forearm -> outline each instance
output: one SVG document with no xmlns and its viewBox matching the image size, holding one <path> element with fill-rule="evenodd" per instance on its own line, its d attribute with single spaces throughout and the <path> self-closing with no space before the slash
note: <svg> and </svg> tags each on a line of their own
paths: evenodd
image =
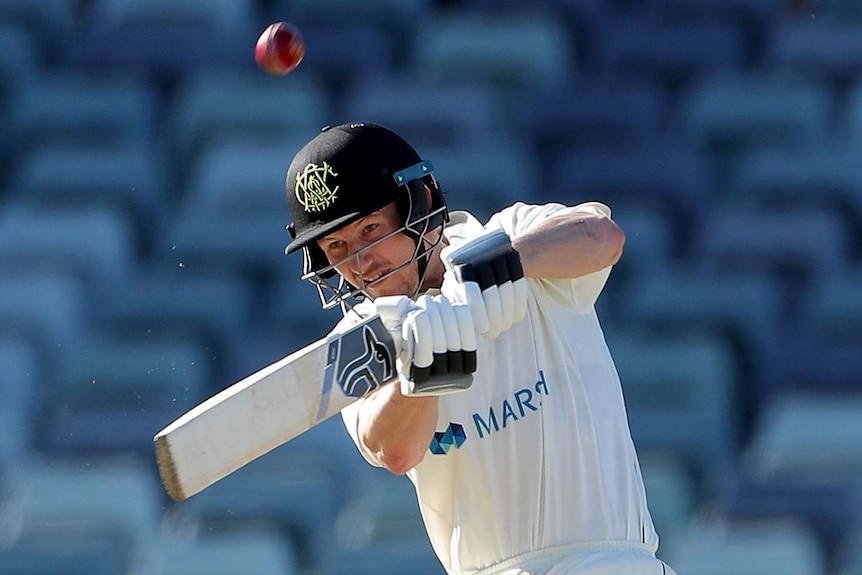
<svg viewBox="0 0 862 575">
<path fill-rule="evenodd" d="M 379 464 L 393 473 L 403 474 L 420 462 L 427 451 L 436 428 L 438 397 L 434 396 L 418 397 L 406 397 L 401 394 L 398 383 L 384 386 L 362 402 L 358 415 L 358 437 Z"/>
<path fill-rule="evenodd" d="M 519 252 L 525 277 L 555 279 L 580 277 L 600 270 L 615 264 L 620 258 L 625 240 L 624 232 L 608 217 L 590 212 L 571 212 L 548 218 L 522 234 L 512 238 L 512 246 Z"/>
</svg>

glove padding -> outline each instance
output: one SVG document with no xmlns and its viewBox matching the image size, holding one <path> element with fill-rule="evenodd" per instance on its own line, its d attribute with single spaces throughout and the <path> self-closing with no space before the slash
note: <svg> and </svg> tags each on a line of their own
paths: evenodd
<svg viewBox="0 0 862 575">
<path fill-rule="evenodd" d="M 498 229 L 486 233 L 458 247 L 448 246 L 441 254 L 446 270 L 441 288 L 442 293 L 455 305 L 465 305 L 470 309 L 478 332 L 491 340 L 526 316 L 528 288 L 518 252 L 512 248 L 510 237 L 502 230 Z"/>
<path fill-rule="evenodd" d="M 398 351 L 398 371 L 402 394 L 407 396 L 440 395 L 465 390 L 471 386 L 477 365 L 476 357 L 477 337 L 472 314 L 465 305 L 451 305 L 447 297 L 422 295 L 416 302 L 405 296 L 378 297 L 375 301 L 377 312 L 392 336 Z"/>
</svg>

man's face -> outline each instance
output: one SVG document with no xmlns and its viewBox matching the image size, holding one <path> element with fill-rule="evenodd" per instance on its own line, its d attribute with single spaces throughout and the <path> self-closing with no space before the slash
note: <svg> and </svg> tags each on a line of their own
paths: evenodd
<svg viewBox="0 0 862 575">
<path fill-rule="evenodd" d="M 331 264 L 337 264 L 335 270 L 353 286 L 364 287 L 364 291 L 373 299 L 381 296 L 402 295 L 412 296 L 418 289 L 418 263 L 413 261 L 406 265 L 414 256 L 416 245 L 413 239 L 402 233 L 396 233 L 375 245 L 366 247 L 402 227 L 401 218 L 394 202 L 373 213 L 333 232 L 318 241 L 319 247 L 323 250 Z M 392 275 L 374 283 L 379 278 L 400 267 L 404 266 Z"/>
</svg>

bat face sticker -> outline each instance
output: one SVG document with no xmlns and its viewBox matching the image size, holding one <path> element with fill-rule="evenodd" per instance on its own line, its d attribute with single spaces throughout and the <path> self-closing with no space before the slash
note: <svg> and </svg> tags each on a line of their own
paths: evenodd
<svg viewBox="0 0 862 575">
<path fill-rule="evenodd" d="M 394 377 L 395 373 L 395 349 L 390 337 L 383 327 L 381 322 L 371 322 L 360 330 L 341 340 L 340 358 L 353 358 L 338 371 L 337 382 L 346 395 L 354 397 L 361 397 L 376 389 Z"/>
</svg>

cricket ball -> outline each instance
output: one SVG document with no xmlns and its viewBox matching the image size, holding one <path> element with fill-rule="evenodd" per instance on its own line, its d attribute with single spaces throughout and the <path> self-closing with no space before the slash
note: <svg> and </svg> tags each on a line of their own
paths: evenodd
<svg viewBox="0 0 862 575">
<path fill-rule="evenodd" d="M 303 58 L 305 51 L 305 43 L 297 27 L 291 24 L 283 22 L 277 22 L 270 25 L 263 31 L 258 40 L 255 49 L 255 59 L 260 68 L 272 75 L 279 76 L 287 74 L 299 65 Z"/>
</svg>

